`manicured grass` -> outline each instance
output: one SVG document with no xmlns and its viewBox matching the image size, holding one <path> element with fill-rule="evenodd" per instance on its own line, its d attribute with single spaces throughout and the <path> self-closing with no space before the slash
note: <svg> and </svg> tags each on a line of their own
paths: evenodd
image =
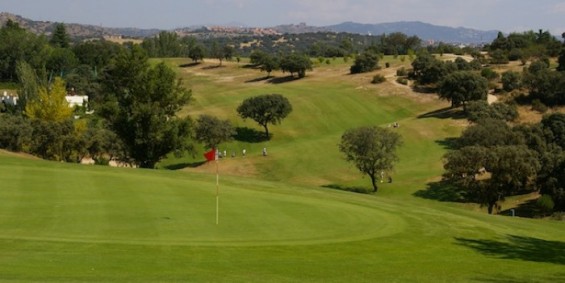
<svg viewBox="0 0 565 283">
<path fill-rule="evenodd" d="M 556 282 L 565 280 L 565 222 L 488 215 L 474 205 L 444 202 L 416 197 L 413 193 L 426 190 L 427 184 L 438 179 L 442 169 L 441 157 L 445 151 L 446 139 L 458 135 L 465 122 L 423 114 L 445 107 L 445 103 L 388 82 L 377 86 L 370 86 L 370 78 L 376 73 L 352 76 L 346 74 L 347 65 L 320 66 L 305 79 L 277 84 L 253 80 L 266 74 L 233 64 L 220 68 L 205 68 L 211 63 L 177 69 L 193 92 L 194 103 L 182 111 L 190 116 L 206 113 L 229 119 L 237 126 L 260 130 L 252 121 L 241 121 L 234 110 L 245 97 L 266 93 L 281 93 L 290 99 L 295 111 L 280 125 L 272 127 L 273 139 L 259 142 L 236 141 L 220 147 L 239 152 L 238 157 L 220 160 L 220 224 L 215 225 L 215 167 L 213 163 L 197 166 L 203 157 L 169 158 L 160 164 L 160 168 L 184 168 L 180 170 L 146 170 L 74 165 L 28 159 L 0 151 L 0 281 L 91 281 L 292 282 Z M 392 183 L 381 183 L 378 194 L 360 194 L 336 190 L 329 187 L 370 187 L 369 181 L 343 160 L 337 149 L 341 134 L 348 128 L 365 125 L 386 125 L 396 121 L 401 124 L 397 130 L 404 138 Z M 166 59 L 171 66 L 186 64 L 186 60 Z M 260 156 L 262 147 L 268 147 L 269 157 Z M 239 156 L 242 148 L 247 148 L 248 157 Z"/>
<path fill-rule="evenodd" d="M 564 223 L 487 215 L 436 202 L 417 199 L 402 200 L 376 195 L 365 195 L 235 177 L 222 177 L 220 196 L 220 224 L 215 226 L 215 175 L 71 165 L 17 158 L 1 154 L 0 170 L 2 182 L 0 216 L 0 272 L 3 280 L 28 281 L 207 281 L 250 282 L 278 281 L 287 282 L 402 281 L 451 282 L 503 280 L 544 281 L 552 279 L 563 280 Z"/>
</svg>

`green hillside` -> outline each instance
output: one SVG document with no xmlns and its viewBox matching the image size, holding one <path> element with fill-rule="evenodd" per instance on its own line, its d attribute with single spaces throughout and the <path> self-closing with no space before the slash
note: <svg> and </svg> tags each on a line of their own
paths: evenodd
<svg viewBox="0 0 565 283">
<path fill-rule="evenodd" d="M 295 110 L 280 125 L 272 127 L 273 138 L 267 142 L 234 141 L 219 148 L 237 152 L 237 157 L 220 160 L 220 222 L 215 225 L 216 181 L 214 164 L 201 164 L 203 157 L 168 158 L 158 166 L 165 170 L 150 170 L 77 165 L 36 160 L 0 150 L 0 281 L 24 282 L 33 281 L 106 281 L 267 282 L 556 282 L 565 280 L 565 222 L 490 215 L 476 205 L 445 202 L 417 197 L 440 177 L 446 138 L 457 136 L 467 123 L 463 121 L 428 114 L 447 106 L 431 94 L 415 94 L 408 88 L 393 83 L 394 68 L 402 63 L 386 58 L 394 67 L 380 71 L 390 80 L 380 85 L 370 85 L 371 74 L 351 76 L 347 74 L 348 65 L 336 62 L 318 67 L 304 79 L 281 83 L 258 80 L 264 73 L 232 63 L 216 69 L 213 62 L 187 67 L 177 67 L 188 62 L 178 59 L 167 59 L 193 91 L 193 103 L 182 112 L 193 117 L 205 113 L 231 120 L 236 127 L 262 130 L 252 121 L 241 121 L 234 110 L 243 99 L 257 94 L 280 93 L 289 98 Z M 397 130 L 404 138 L 392 183 L 382 183 L 377 194 L 359 194 L 331 188 L 370 188 L 370 182 L 344 161 L 337 148 L 341 134 L 349 128 L 365 125 L 385 126 L 394 122 L 401 124 Z M 267 147 L 269 156 L 261 156 L 262 147 Z M 429 198 L 440 198 L 437 193 L 428 191 Z M 246 158 L 240 155 L 242 148 L 248 151 Z"/>
</svg>

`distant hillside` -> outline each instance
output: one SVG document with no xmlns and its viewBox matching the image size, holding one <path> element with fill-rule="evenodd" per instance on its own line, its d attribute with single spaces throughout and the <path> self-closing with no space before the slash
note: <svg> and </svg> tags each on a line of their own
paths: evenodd
<svg viewBox="0 0 565 283">
<path fill-rule="evenodd" d="M 109 28 L 91 25 L 87 25 L 71 23 L 65 23 L 66 30 L 72 37 L 79 38 L 88 38 L 118 35 L 129 37 L 144 37 L 151 36 L 158 33 L 161 30 L 155 29 L 121 28 Z M 53 30 L 56 22 L 44 21 L 36 21 L 12 14 L 4 12 L 0 12 L 0 25 L 3 26 L 9 19 L 19 24 L 23 28 L 37 34 L 44 34 L 49 35 Z"/>
<path fill-rule="evenodd" d="M 456 28 L 434 25 L 416 21 L 411 22 L 399 22 L 375 24 L 364 24 L 352 22 L 345 22 L 340 24 L 320 27 L 306 25 L 306 23 L 282 25 L 270 28 L 243 28 L 239 27 L 217 26 L 203 28 L 202 26 L 180 28 L 173 31 L 181 35 L 192 35 L 197 34 L 204 37 L 210 36 L 217 37 L 230 37 L 244 35 L 263 35 L 326 32 L 345 32 L 349 33 L 379 35 L 386 33 L 401 32 L 411 36 L 415 35 L 426 41 L 451 43 L 478 44 L 491 42 L 497 35 L 498 31 L 483 31 L 460 27 Z M 153 36 L 162 30 L 157 29 L 115 28 L 69 23 L 65 23 L 68 33 L 74 38 L 88 38 L 108 36 L 120 36 L 134 38 L 141 38 Z M 31 20 L 10 13 L 2 12 L 0 16 L 0 25 L 4 25 L 8 19 L 19 23 L 21 27 L 25 28 L 37 34 L 50 34 L 54 28 L 56 22 Z"/>
<path fill-rule="evenodd" d="M 318 32 L 325 32 L 332 31 L 326 27 L 319 27 L 306 25 L 305 23 L 301 23 L 299 24 L 295 24 L 279 25 L 272 28 L 273 29 L 282 34 L 288 33 L 289 34 L 309 33 Z"/>
<path fill-rule="evenodd" d="M 346 22 L 336 25 L 326 26 L 326 29 L 337 32 L 342 32 L 366 34 L 379 35 L 385 33 L 401 32 L 410 36 L 415 35 L 426 41 L 442 42 L 449 43 L 475 44 L 491 42 L 497 35 L 498 31 L 483 31 L 460 27 L 456 28 L 444 26 L 439 26 L 416 21 L 399 22 L 375 24 L 364 24 L 352 22 Z"/>
</svg>

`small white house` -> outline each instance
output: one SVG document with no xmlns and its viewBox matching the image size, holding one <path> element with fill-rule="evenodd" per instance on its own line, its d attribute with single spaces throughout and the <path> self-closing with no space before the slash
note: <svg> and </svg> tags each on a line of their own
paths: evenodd
<svg viewBox="0 0 565 283">
<path fill-rule="evenodd" d="M 14 106 L 18 104 L 17 103 L 18 97 L 17 96 L 8 94 L 7 91 L 4 91 L 2 96 L 0 98 L 1 102 L 5 103 L 6 105 L 10 105 Z"/>
<path fill-rule="evenodd" d="M 66 95 L 65 98 L 69 104 L 69 107 L 73 108 L 76 106 L 86 106 L 86 105 L 88 102 L 88 96 L 84 95 L 80 96 L 81 95 Z"/>
</svg>

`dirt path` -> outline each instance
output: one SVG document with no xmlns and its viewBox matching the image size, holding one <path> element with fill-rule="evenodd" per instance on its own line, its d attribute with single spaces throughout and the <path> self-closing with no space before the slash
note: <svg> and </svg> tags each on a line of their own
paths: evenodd
<svg viewBox="0 0 565 283">
<path fill-rule="evenodd" d="M 498 97 L 492 94 L 488 94 L 487 99 L 487 101 L 489 105 L 494 103 L 498 101 Z"/>
</svg>

